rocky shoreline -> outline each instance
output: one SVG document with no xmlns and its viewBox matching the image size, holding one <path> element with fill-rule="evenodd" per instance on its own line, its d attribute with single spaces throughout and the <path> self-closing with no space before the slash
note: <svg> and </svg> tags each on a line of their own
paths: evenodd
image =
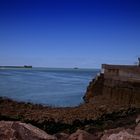
<svg viewBox="0 0 140 140">
<path fill-rule="evenodd" d="M 58 133 L 64 133 L 69 135 L 77 131 L 78 130 L 82 130 L 93 135 L 97 135 L 98 133 L 103 135 L 105 129 L 106 130 L 113 129 L 122 127 L 125 129 L 132 127 L 136 127 L 136 125 L 135 121 L 138 115 L 140 115 L 140 109 L 138 108 L 129 108 L 126 106 L 120 106 L 116 105 L 110 106 L 111 103 L 102 105 L 99 106 L 98 104 L 94 105 L 91 103 L 81 105 L 77 107 L 61 108 L 56 108 L 39 105 L 31 104 L 32 103 L 17 102 L 10 99 L 4 98 L 0 98 L 0 120 L 3 121 L 20 121 L 24 123 L 31 124 L 43 130 L 49 134 L 54 135 Z"/>
<path fill-rule="evenodd" d="M 12 134 L 10 135 L 15 136 L 14 140 L 19 139 L 24 140 L 27 133 L 29 139 L 44 140 L 52 139 L 59 140 L 101 140 L 129 140 L 127 139 L 140 140 L 140 122 L 139 124 L 140 116 L 140 86 L 139 77 L 140 68 L 135 66 L 124 66 L 104 65 L 105 71 L 104 73 L 100 73 L 95 79 L 91 81 L 87 89 L 87 91 L 84 97 L 85 103 L 75 107 L 57 107 L 45 106 L 37 104 L 19 102 L 6 98 L 0 97 L 0 137 L 6 137 L 7 133 Z M 45 136 L 40 139 L 40 135 Z M 19 128 L 20 132 L 15 127 Z M 9 140 L 8 138 L 3 140 Z"/>
<path fill-rule="evenodd" d="M 115 129 L 111 129 L 103 131 L 104 132 L 89 133 L 83 130 L 78 129 L 77 131 L 71 134 L 63 133 L 59 133 L 52 135 L 48 134 L 40 129 L 30 124 L 20 123 L 22 122 L 16 121 L 0 121 L 0 138 L 3 140 L 43 140 L 101 140 L 139 140 L 140 138 L 140 117 L 139 115 L 136 119 L 136 123 L 135 125 L 127 126 L 127 128 L 125 127 L 120 127 Z"/>
</svg>

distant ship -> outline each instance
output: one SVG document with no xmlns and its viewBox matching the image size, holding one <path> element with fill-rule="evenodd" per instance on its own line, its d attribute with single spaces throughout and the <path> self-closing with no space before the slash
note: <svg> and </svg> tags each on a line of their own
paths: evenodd
<svg viewBox="0 0 140 140">
<path fill-rule="evenodd" d="M 24 65 L 24 68 L 32 68 L 32 66 L 30 65 Z"/>
<path fill-rule="evenodd" d="M 74 69 L 80 69 L 78 67 L 74 67 Z"/>
</svg>

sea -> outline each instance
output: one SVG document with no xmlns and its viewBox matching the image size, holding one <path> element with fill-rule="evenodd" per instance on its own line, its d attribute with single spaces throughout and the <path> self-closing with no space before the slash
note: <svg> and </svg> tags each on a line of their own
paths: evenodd
<svg viewBox="0 0 140 140">
<path fill-rule="evenodd" d="M 89 84 L 89 82 L 101 71 L 98 69 L 91 69 L 69 68 L 8 68 L 2 69 L 1 67 L 0 72 L 0 96 L 3 97 L 7 97 L 13 99 L 17 101 L 29 102 L 37 104 L 47 105 L 55 107 L 67 107 L 78 106 L 78 105 L 83 103 L 83 97 Z"/>
</svg>

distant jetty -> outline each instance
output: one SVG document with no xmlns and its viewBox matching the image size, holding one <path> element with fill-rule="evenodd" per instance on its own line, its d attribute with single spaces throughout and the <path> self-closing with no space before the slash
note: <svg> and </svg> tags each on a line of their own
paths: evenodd
<svg viewBox="0 0 140 140">
<path fill-rule="evenodd" d="M 3 68 L 32 68 L 32 66 L 30 65 L 25 65 L 23 66 L 0 66 L 1 70 Z"/>
</svg>

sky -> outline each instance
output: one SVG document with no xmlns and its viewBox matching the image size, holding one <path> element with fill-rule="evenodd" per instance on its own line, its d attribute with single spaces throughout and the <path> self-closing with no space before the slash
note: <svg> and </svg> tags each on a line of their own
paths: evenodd
<svg viewBox="0 0 140 140">
<path fill-rule="evenodd" d="M 0 65 L 31 65 L 35 67 L 64 67 L 69 68 L 73 67 L 86 68 L 99 68 L 102 63 L 115 64 L 134 64 L 140 55 L 140 0 L 0 0 Z"/>
</svg>

